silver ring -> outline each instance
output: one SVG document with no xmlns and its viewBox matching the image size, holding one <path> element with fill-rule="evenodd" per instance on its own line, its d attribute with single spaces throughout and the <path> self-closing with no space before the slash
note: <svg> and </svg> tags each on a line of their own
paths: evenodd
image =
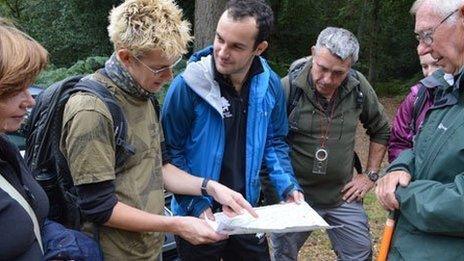
<svg viewBox="0 0 464 261">
<path fill-rule="evenodd" d="M 325 161 L 327 159 L 328 155 L 327 150 L 323 149 L 324 148 L 320 148 L 316 151 L 315 156 L 318 161 Z"/>
</svg>

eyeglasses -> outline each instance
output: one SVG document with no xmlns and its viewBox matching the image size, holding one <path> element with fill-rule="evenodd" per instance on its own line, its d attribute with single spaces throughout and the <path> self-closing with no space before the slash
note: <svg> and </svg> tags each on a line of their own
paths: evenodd
<svg viewBox="0 0 464 261">
<path fill-rule="evenodd" d="M 182 59 L 182 57 L 179 57 L 172 65 L 160 68 L 160 69 L 155 70 L 151 68 L 140 60 L 140 59 L 135 56 L 133 56 L 135 59 L 143 65 L 156 76 L 157 76 L 165 72 L 174 68 Z"/>
<path fill-rule="evenodd" d="M 435 26 L 431 29 L 426 31 L 415 34 L 416 39 L 420 42 L 422 41 L 425 44 L 429 46 L 433 43 L 433 35 L 434 33 L 441 24 L 442 24 L 454 14 L 461 9 L 456 9 L 448 15 Z"/>
</svg>

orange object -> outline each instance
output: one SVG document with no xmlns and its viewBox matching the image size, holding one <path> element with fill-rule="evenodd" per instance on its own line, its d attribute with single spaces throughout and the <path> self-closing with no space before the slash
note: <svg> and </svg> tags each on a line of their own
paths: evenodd
<svg viewBox="0 0 464 261">
<path fill-rule="evenodd" d="M 386 221 L 380 246 L 379 255 L 378 253 L 377 261 L 387 261 L 388 253 L 390 249 L 392 238 L 394 233 L 395 225 L 396 220 L 394 212 L 390 212 L 389 216 Z"/>
</svg>

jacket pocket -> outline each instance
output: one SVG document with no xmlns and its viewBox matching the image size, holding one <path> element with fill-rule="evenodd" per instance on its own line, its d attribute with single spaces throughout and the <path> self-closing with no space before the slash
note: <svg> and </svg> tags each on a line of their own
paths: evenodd
<svg viewBox="0 0 464 261">
<path fill-rule="evenodd" d="M 336 134 L 329 136 L 333 139 L 339 140 L 339 141 L 343 139 L 343 136 L 348 137 L 355 135 L 357 127 L 359 122 L 359 118 L 362 110 L 354 107 L 350 107 L 352 108 L 347 108 L 336 114 L 333 119 L 332 128 Z"/>
<path fill-rule="evenodd" d="M 314 131 L 314 120 L 317 116 L 317 112 L 313 109 L 308 110 L 297 108 L 295 108 L 291 113 L 289 116 L 289 126 L 291 131 L 300 132 L 308 134 L 314 134 L 313 129 Z"/>
</svg>

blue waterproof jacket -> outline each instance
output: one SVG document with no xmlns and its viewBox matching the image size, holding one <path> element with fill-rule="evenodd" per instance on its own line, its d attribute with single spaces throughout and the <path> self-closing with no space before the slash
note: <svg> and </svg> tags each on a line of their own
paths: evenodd
<svg viewBox="0 0 464 261">
<path fill-rule="evenodd" d="M 167 149 L 173 164 L 183 170 L 193 175 L 219 180 L 225 144 L 225 132 L 220 90 L 219 85 L 214 79 L 212 53 L 214 48 L 208 47 L 192 56 L 184 72 L 176 77 L 171 84 L 164 101 L 162 112 L 162 121 Z M 293 189 L 300 189 L 292 170 L 288 153 L 289 148 L 285 141 L 288 130 L 284 95 L 278 75 L 272 71 L 265 59 L 260 58 L 264 71 L 252 77 L 250 84 L 249 102 L 247 115 L 246 140 L 246 182 L 245 187 L 247 200 L 255 207 L 258 203 L 260 191 L 260 182 L 259 173 L 262 162 L 266 164 L 271 181 L 282 199 Z M 204 210 L 212 205 L 212 198 L 203 196 L 191 196 L 175 195 L 171 205 L 173 212 L 177 215 L 199 216 Z"/>
</svg>

